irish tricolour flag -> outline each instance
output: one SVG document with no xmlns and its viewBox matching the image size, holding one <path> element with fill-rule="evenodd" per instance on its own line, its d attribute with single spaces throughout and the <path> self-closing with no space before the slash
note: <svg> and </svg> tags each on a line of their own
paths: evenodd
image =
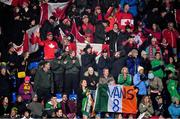
<svg viewBox="0 0 180 119">
<path fill-rule="evenodd" d="M 136 91 L 133 86 L 126 86 L 116 85 L 112 86 L 104 85 L 99 85 L 96 91 L 94 110 L 98 112 L 112 112 L 127 113 L 136 114 L 137 110 L 137 106 Z"/>
</svg>

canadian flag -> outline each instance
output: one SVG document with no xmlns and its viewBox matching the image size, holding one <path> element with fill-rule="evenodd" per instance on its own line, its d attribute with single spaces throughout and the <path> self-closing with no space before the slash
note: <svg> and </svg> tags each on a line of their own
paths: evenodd
<svg viewBox="0 0 180 119">
<path fill-rule="evenodd" d="M 29 0 L 0 0 L 0 2 L 1 2 L 7 5 L 18 6 L 22 6 L 23 2 L 27 2 L 28 4 Z"/>
<path fill-rule="evenodd" d="M 41 13 L 40 24 L 43 24 L 45 20 L 48 20 L 50 16 L 54 16 L 60 20 L 65 18 L 65 13 L 66 9 L 68 6 L 70 2 L 63 2 L 59 3 L 45 3 L 41 4 Z"/>
<path fill-rule="evenodd" d="M 92 48 L 92 52 L 96 54 L 96 61 L 98 64 L 98 61 L 102 53 L 102 50 L 106 49 L 108 52 L 109 55 L 109 45 L 107 44 L 97 44 L 91 43 L 90 45 Z M 78 59 L 79 57 L 80 63 L 81 61 L 81 57 L 83 50 L 86 46 L 88 44 L 84 43 L 76 43 L 76 52 Z"/>
<path fill-rule="evenodd" d="M 76 40 L 76 42 L 84 43 L 85 37 L 78 31 L 75 21 L 73 21 L 72 26 L 71 32 L 74 36 Z"/>
<path fill-rule="evenodd" d="M 121 19 L 121 25 L 126 26 L 127 25 L 131 25 L 129 26 L 134 25 L 134 20 L 132 19 Z"/>
<path fill-rule="evenodd" d="M 34 53 L 35 52 L 39 49 L 39 45 L 33 41 L 34 39 L 34 34 L 35 32 L 39 32 L 39 30 L 40 26 L 38 25 L 35 26 L 29 29 L 24 33 L 23 42 L 20 46 L 18 46 L 14 43 L 13 42 L 13 46 L 18 55 L 20 55 L 24 52 Z"/>
<path fill-rule="evenodd" d="M 12 1 L 14 0 L 0 0 L 0 2 L 1 2 L 7 5 L 12 5 Z"/>
<path fill-rule="evenodd" d="M 66 35 L 65 34 L 61 28 L 59 28 L 60 33 L 59 37 L 60 43 Z"/>
</svg>

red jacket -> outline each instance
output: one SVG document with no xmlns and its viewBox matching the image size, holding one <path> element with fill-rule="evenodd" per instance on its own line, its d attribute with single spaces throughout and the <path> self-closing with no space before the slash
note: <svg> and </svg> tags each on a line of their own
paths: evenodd
<svg viewBox="0 0 180 119">
<path fill-rule="evenodd" d="M 157 38 L 157 40 L 160 44 L 162 36 L 162 35 L 160 31 L 154 31 L 151 29 L 145 29 L 148 33 L 152 34 L 153 37 Z"/>
<path fill-rule="evenodd" d="M 94 26 L 90 23 L 87 24 L 83 24 L 82 27 L 83 31 L 85 34 L 85 35 L 90 37 L 91 41 L 90 40 L 91 44 L 93 41 L 93 37 L 94 39 L 93 34 L 95 31 L 95 30 Z"/>
<path fill-rule="evenodd" d="M 164 39 L 165 37 L 166 40 L 172 48 L 177 48 L 177 40 L 179 36 L 179 35 L 178 31 L 174 30 L 164 29 L 162 33 Z"/>
<path fill-rule="evenodd" d="M 39 37 L 37 40 L 39 41 L 37 41 L 40 46 L 44 46 L 44 59 L 47 60 L 51 60 L 55 58 L 55 52 L 57 48 L 58 50 L 58 46 L 56 42 L 55 41 L 46 39 L 45 41 L 41 41 Z"/>
<path fill-rule="evenodd" d="M 119 28 L 123 30 L 124 32 L 125 30 L 125 28 L 128 24 L 130 26 L 133 31 L 134 29 L 134 20 L 132 14 L 129 13 L 119 12 L 115 14 L 117 15 L 116 16 L 119 26 Z"/>
</svg>

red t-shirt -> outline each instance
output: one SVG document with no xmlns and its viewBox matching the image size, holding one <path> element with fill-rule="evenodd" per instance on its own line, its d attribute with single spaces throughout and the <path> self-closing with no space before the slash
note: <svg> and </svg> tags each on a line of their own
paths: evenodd
<svg viewBox="0 0 180 119">
<path fill-rule="evenodd" d="M 44 59 L 46 60 L 50 60 L 55 58 L 55 52 L 58 47 L 57 42 L 54 42 L 56 41 L 46 39 L 45 41 L 40 41 L 42 40 L 38 39 L 38 44 L 42 46 L 44 46 Z"/>
</svg>

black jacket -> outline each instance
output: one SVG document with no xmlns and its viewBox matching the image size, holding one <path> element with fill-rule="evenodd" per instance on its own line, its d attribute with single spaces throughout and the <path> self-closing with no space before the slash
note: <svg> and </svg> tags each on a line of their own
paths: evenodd
<svg viewBox="0 0 180 119">
<path fill-rule="evenodd" d="M 92 90 L 96 90 L 97 83 L 99 82 L 99 79 L 97 71 L 96 73 L 95 71 L 93 75 L 89 75 L 88 71 L 87 70 L 84 74 L 84 78 L 87 82 L 87 85 L 88 89 Z"/>
<path fill-rule="evenodd" d="M 10 81 L 9 76 L 5 75 L 7 76 L 0 75 L 0 96 L 9 96 L 9 95 L 11 91 L 11 82 Z"/>
<path fill-rule="evenodd" d="M 13 105 L 8 105 L 6 109 L 4 108 L 2 104 L 0 106 L 0 118 L 3 118 L 4 116 L 4 114 L 10 114 L 12 106 Z"/>
<path fill-rule="evenodd" d="M 98 67 L 98 71 L 99 75 L 102 75 L 103 74 L 103 70 L 104 68 L 108 68 L 110 71 L 111 67 L 111 59 L 108 57 L 105 59 L 102 55 L 99 59 L 97 67 Z"/>
<path fill-rule="evenodd" d="M 70 74 L 79 74 L 80 69 L 80 65 L 79 61 L 77 57 L 72 58 L 69 56 L 67 56 L 66 61 L 67 59 L 67 63 L 65 65 L 65 74 L 69 75 Z M 75 60 L 75 62 L 73 65 L 73 60 Z"/>
<path fill-rule="evenodd" d="M 83 75 L 86 70 L 87 72 L 88 67 L 94 67 L 92 68 L 96 69 L 96 63 L 95 59 L 96 55 L 94 54 L 88 54 L 86 53 L 82 55 L 81 58 L 82 65 L 82 69 Z"/>
<path fill-rule="evenodd" d="M 113 56 L 111 60 L 112 62 L 112 68 L 111 73 L 113 77 L 117 78 L 121 70 L 126 64 L 127 56 L 126 57 L 125 53 L 122 53 L 119 58 L 114 57 Z M 125 52 L 124 50 L 123 52 Z"/>
<path fill-rule="evenodd" d="M 50 72 L 44 72 L 43 69 L 38 69 L 34 78 L 34 91 L 37 92 L 35 91 L 43 89 L 47 89 L 51 90 L 52 93 L 54 90 L 54 83 L 53 76 L 52 72 L 48 71 Z"/>
<path fill-rule="evenodd" d="M 110 50 L 111 56 L 112 56 L 114 52 L 122 49 L 123 48 L 122 43 L 124 41 L 127 39 L 127 35 L 124 33 L 119 32 L 117 33 L 113 31 L 115 30 L 110 30 L 112 31 L 108 32 L 109 40 Z"/>
<path fill-rule="evenodd" d="M 141 59 L 140 63 L 142 64 L 140 64 L 143 68 L 144 66 L 145 74 L 149 72 L 148 71 L 152 69 L 152 67 L 149 59 L 145 59 L 141 57 L 140 61 Z"/>
<path fill-rule="evenodd" d="M 65 64 L 64 66 L 63 60 L 59 59 L 55 58 L 57 59 L 54 59 L 51 63 L 51 69 L 54 74 L 63 74 L 65 69 Z"/>
<path fill-rule="evenodd" d="M 26 104 L 23 102 L 16 102 L 14 106 L 12 107 L 16 107 L 18 109 L 18 113 L 19 115 L 23 115 L 24 111 L 28 108 L 26 108 Z"/>
<path fill-rule="evenodd" d="M 105 28 L 101 22 L 99 24 L 98 22 L 95 28 L 94 41 L 95 43 L 99 43 L 103 44 L 105 40 L 105 34 L 106 36 Z"/>
</svg>

